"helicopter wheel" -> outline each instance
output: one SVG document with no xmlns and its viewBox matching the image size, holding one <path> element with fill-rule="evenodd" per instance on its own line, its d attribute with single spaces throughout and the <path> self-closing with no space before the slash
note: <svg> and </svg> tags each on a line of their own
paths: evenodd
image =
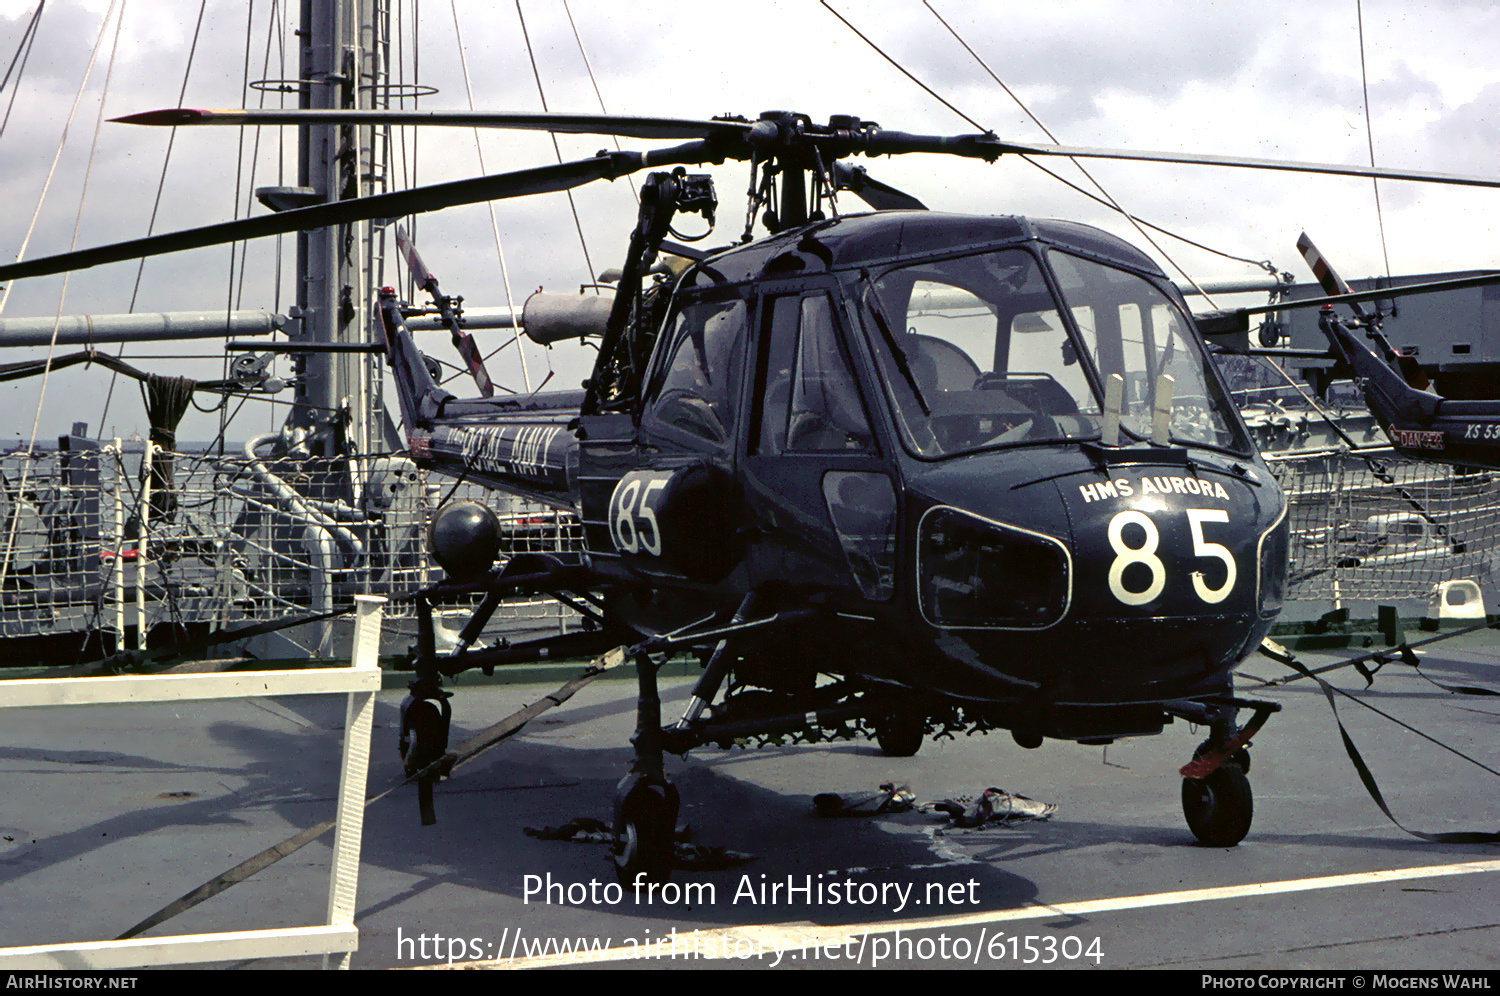
<svg viewBox="0 0 1500 996">
<path fill-rule="evenodd" d="M 669 878 L 673 855 L 673 839 L 678 801 L 675 787 L 642 782 L 633 787 L 621 804 L 616 821 L 616 836 L 614 860 L 617 882 L 623 887 L 633 887 L 640 875 L 646 883 L 665 883 Z"/>
<path fill-rule="evenodd" d="M 1231 759 L 1203 779 L 1183 779 L 1182 788 L 1183 809 L 1189 828 L 1202 844 L 1213 847 L 1231 847 L 1237 845 L 1248 833 L 1253 818 L 1253 798 L 1248 778 L 1235 760 Z"/>
<path fill-rule="evenodd" d="M 910 757 L 917 753 L 925 740 L 926 732 L 926 717 L 911 713 L 896 713 L 876 718 L 874 722 L 877 741 L 883 754 L 890 757 Z"/>
</svg>

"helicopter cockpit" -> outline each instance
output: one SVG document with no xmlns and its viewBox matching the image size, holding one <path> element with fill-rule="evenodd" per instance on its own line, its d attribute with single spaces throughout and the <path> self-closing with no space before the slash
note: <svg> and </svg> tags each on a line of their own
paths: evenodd
<svg viewBox="0 0 1500 996">
<path fill-rule="evenodd" d="M 1060 308 L 1038 258 L 1022 248 L 1005 248 L 894 267 L 872 276 L 865 302 L 874 331 L 871 338 L 905 447 L 918 458 L 938 459 L 986 448 L 1100 437 L 1105 381 L 1114 373 L 1124 381 L 1118 421 L 1125 435 L 1141 440 L 1152 438 L 1151 424 L 1159 390 L 1170 390 L 1170 441 L 1245 453 L 1249 446 L 1217 381 L 1204 367 L 1207 361 L 1178 304 L 1152 282 L 1132 272 L 1049 247 L 1044 255 L 1066 307 Z"/>
</svg>

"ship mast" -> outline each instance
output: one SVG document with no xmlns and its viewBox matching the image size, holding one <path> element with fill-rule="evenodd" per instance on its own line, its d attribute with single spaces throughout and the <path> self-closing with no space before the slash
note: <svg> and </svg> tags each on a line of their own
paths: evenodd
<svg viewBox="0 0 1500 996">
<path fill-rule="evenodd" d="M 323 344 L 360 343 L 368 340 L 374 264 L 371 221 L 299 232 L 297 310 L 300 326 L 290 337 L 293 344 L 315 347 Z M 300 107 L 315 109 L 368 109 L 384 102 L 382 46 L 377 35 L 381 22 L 376 0 L 302 0 Z M 296 405 L 288 419 L 288 428 L 305 430 L 310 454 L 329 457 L 370 453 L 381 434 L 370 426 L 385 424 L 378 408 L 379 376 L 373 376 L 370 355 L 312 351 L 294 354 L 297 372 Z M 369 126 L 299 126 L 298 202 L 321 203 L 367 195 L 376 182 L 375 129 Z"/>
</svg>

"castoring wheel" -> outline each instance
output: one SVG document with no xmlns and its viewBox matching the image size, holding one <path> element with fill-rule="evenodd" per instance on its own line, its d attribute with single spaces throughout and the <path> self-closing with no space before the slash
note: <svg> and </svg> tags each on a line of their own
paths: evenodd
<svg viewBox="0 0 1500 996">
<path fill-rule="evenodd" d="M 633 787 L 621 805 L 616 822 L 615 863 L 617 881 L 623 887 L 633 887 L 640 875 L 645 883 L 665 883 L 669 878 L 673 854 L 673 839 L 676 808 L 675 800 L 668 797 L 672 787 L 642 782 Z"/>
<path fill-rule="evenodd" d="M 877 741 L 884 755 L 892 757 L 911 757 L 918 752 L 926 736 L 926 717 L 910 713 L 896 713 L 876 718 L 874 722 Z"/>
<path fill-rule="evenodd" d="M 1231 759 L 1203 779 L 1184 779 L 1182 786 L 1183 809 L 1189 828 L 1203 845 L 1215 847 L 1230 847 L 1239 843 L 1248 833 L 1253 818 L 1253 797 L 1248 779 L 1242 769 Z"/>
</svg>

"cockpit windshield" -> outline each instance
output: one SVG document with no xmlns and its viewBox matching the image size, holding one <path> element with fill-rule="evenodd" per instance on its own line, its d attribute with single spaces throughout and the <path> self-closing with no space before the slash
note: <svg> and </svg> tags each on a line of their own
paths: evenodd
<svg viewBox="0 0 1500 996">
<path fill-rule="evenodd" d="M 1159 392 L 1170 393 L 1169 437 L 1173 442 L 1203 445 L 1245 453 L 1247 443 L 1218 380 L 1205 366 L 1206 358 L 1186 315 L 1162 291 L 1136 274 L 1051 249 L 1046 255 L 1100 380 L 1119 373 L 1124 383 L 1121 424 L 1126 433 L 1148 439 Z"/>
<path fill-rule="evenodd" d="M 875 279 L 864 295 L 872 342 L 906 447 L 929 460 L 990 447 L 1100 437 L 1103 378 L 1118 372 L 1126 384 L 1120 424 L 1127 434 L 1149 439 L 1156 383 L 1163 372 L 1176 378 L 1170 433 L 1176 441 L 1241 450 L 1237 425 L 1214 378 L 1202 367 L 1206 359 L 1177 307 L 1158 289 L 1138 275 L 1056 252 L 1050 254 L 1079 336 L 1067 328 L 1035 257 L 1023 249 L 1006 249 L 891 269 Z"/>
</svg>

